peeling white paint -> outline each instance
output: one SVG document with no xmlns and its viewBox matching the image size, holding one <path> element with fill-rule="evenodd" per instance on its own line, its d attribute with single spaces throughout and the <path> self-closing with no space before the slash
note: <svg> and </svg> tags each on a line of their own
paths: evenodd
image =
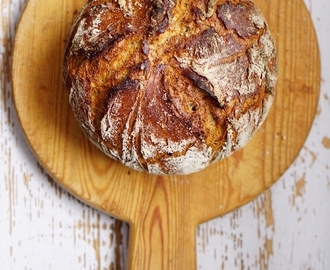
<svg viewBox="0 0 330 270">
<path fill-rule="evenodd" d="M 0 261 L 1 269 L 124 269 L 128 228 L 126 224 L 120 225 L 113 219 L 79 202 L 52 182 L 48 178 L 29 150 L 17 120 L 13 104 L 8 69 L 3 69 L 9 59 L 6 55 L 13 45 L 4 47 L 6 39 L 13 41 L 15 26 L 25 4 L 26 0 L 0 0 L 1 15 L 0 30 L 0 138 Z M 323 146 L 322 142 L 325 137 L 329 138 L 330 130 L 329 121 L 330 109 L 328 96 L 330 87 L 330 62 L 323 61 L 322 66 L 323 78 L 320 98 L 319 111 L 308 139 L 296 160 L 285 174 L 269 191 L 245 206 L 221 218 L 215 219 L 199 226 L 197 233 L 197 243 L 198 269 L 214 270 L 223 269 L 238 270 L 243 269 L 292 270 L 301 269 L 324 270 L 330 269 L 330 150 Z M 328 13 L 330 6 L 329 0 L 305 0 L 307 7 L 311 10 L 320 43 L 321 59 L 330 59 L 330 19 Z M 303 191 L 296 197 L 297 182 L 302 179 L 306 181 Z M 118 234 L 116 230 L 121 232 L 123 238 L 120 245 L 116 241 Z"/>
</svg>

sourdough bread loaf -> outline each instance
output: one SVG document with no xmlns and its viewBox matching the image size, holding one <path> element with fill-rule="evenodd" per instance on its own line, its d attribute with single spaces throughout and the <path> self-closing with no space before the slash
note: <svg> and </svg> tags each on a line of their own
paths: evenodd
<svg viewBox="0 0 330 270">
<path fill-rule="evenodd" d="M 273 39 L 263 16 L 253 2 L 248 0 L 110 0 L 90 0 L 83 8 L 73 24 L 67 40 L 63 70 L 65 85 L 69 92 L 69 100 L 76 118 L 88 138 L 106 154 L 131 168 L 155 174 L 187 174 L 199 171 L 211 164 L 228 156 L 245 145 L 264 121 L 273 101 L 277 76 L 277 58 Z"/>
</svg>

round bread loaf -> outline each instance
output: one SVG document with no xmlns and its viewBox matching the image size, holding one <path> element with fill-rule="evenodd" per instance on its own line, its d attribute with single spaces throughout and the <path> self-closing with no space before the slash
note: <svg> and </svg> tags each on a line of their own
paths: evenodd
<svg viewBox="0 0 330 270">
<path fill-rule="evenodd" d="M 226 157 L 246 144 L 263 122 L 272 104 L 277 78 L 277 60 L 274 43 L 264 18 L 254 3 L 248 0 L 89 0 L 78 15 L 72 26 L 67 42 L 63 69 L 65 84 L 69 92 L 69 100 L 77 120 L 89 139 L 107 155 L 134 169 L 155 174 L 187 174 L 199 171 L 211 164 Z"/>
</svg>

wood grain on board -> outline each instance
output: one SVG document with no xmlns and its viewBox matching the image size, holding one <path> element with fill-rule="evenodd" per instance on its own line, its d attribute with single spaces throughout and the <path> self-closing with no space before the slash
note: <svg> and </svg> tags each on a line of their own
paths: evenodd
<svg viewBox="0 0 330 270">
<path fill-rule="evenodd" d="M 13 63 L 13 77 L 14 97 L 18 116 L 27 139 L 36 156 L 44 167 L 63 187 L 83 201 L 130 224 L 130 242 L 129 269 L 136 269 L 183 269 L 189 265 L 191 270 L 196 264 L 195 250 L 196 228 L 200 223 L 224 214 L 248 202 L 260 194 L 277 180 L 294 160 L 305 140 L 315 115 L 320 83 L 320 68 L 318 48 L 313 27 L 308 12 L 301 0 L 280 1 L 255 1 L 265 15 L 276 42 L 279 59 L 279 79 L 275 103 L 265 123 L 248 145 L 229 158 L 211 166 L 202 172 L 187 176 L 175 177 L 154 176 L 130 170 L 104 156 L 84 137 L 75 120 L 68 104 L 68 93 L 62 88 L 61 67 L 66 34 L 76 13 L 85 1 L 47 1 L 40 5 L 38 0 L 30 0 L 21 20 L 17 33 Z"/>
</svg>

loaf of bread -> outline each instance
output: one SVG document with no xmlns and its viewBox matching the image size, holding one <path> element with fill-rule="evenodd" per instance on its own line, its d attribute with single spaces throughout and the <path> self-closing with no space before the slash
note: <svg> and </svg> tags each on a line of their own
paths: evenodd
<svg viewBox="0 0 330 270">
<path fill-rule="evenodd" d="M 156 174 L 187 174 L 199 171 L 211 164 L 225 158 L 245 145 L 264 121 L 273 101 L 277 77 L 277 58 L 273 39 L 263 16 L 252 1 L 244 0 L 89 0 L 78 15 L 73 24 L 67 40 L 63 70 L 65 85 L 69 92 L 69 100 L 76 118 L 87 137 L 107 155 L 133 169 Z"/>
</svg>

